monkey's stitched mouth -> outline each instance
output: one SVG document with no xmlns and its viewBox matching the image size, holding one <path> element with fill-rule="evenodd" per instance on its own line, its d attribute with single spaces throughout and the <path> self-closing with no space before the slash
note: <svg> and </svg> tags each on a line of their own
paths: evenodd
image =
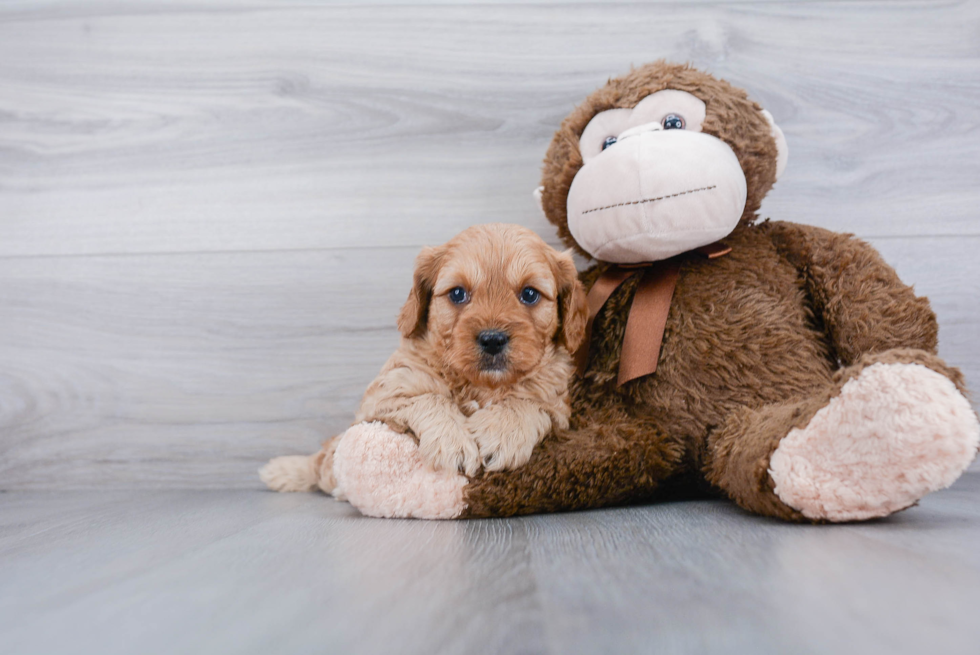
<svg viewBox="0 0 980 655">
<path fill-rule="evenodd" d="M 666 199 L 716 189 L 716 185 L 708 186 L 684 191 L 659 197 L 630 201 L 589 209 L 582 212 L 582 215 L 623 206 L 636 205 L 654 202 Z"/>
</svg>

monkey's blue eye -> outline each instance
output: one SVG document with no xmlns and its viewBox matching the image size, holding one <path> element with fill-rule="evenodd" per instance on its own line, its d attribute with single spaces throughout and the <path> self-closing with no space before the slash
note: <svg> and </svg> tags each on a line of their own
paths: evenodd
<svg viewBox="0 0 980 655">
<path fill-rule="evenodd" d="M 469 295 L 463 287 L 455 287 L 449 291 L 448 296 L 451 302 L 458 305 L 463 304 L 468 301 Z"/>
<path fill-rule="evenodd" d="M 685 125 L 684 120 L 680 115 L 670 114 L 663 119 L 662 124 L 664 130 L 675 129 L 684 129 Z"/>
<path fill-rule="evenodd" d="M 539 291 L 531 287 L 524 287 L 521 292 L 520 296 L 520 300 L 523 304 L 530 305 L 534 305 L 539 301 L 541 296 Z"/>
<path fill-rule="evenodd" d="M 613 136 L 608 136 L 604 141 L 602 146 L 602 150 L 604 150 L 617 142 L 617 137 Z"/>
</svg>

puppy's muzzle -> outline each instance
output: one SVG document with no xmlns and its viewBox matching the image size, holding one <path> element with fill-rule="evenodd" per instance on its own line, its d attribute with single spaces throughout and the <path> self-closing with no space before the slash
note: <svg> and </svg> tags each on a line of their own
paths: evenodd
<svg viewBox="0 0 980 655">
<path fill-rule="evenodd" d="M 497 355 L 503 351 L 509 342 L 509 337 L 505 332 L 498 330 L 484 330 L 477 336 L 477 341 L 483 353 L 492 356 Z"/>
</svg>

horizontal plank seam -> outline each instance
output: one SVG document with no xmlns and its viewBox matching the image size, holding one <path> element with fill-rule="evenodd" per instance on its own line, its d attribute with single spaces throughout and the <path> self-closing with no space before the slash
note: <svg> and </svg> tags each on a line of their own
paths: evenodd
<svg viewBox="0 0 980 655">
<path fill-rule="evenodd" d="M 80 3 L 74 13 L 67 13 L 68 18 L 134 17 L 162 15 L 229 14 L 266 13 L 273 12 L 284 13 L 290 11 L 307 12 L 311 10 L 341 10 L 383 8 L 406 8 L 486 7 L 491 4 L 486 0 L 457 0 L 405 2 L 383 0 L 361 4 L 348 0 L 336 0 L 332 2 L 297 2 L 282 6 L 258 3 L 242 6 L 215 4 L 204 2 L 198 8 L 184 4 L 171 7 L 161 3 L 148 3 L 144 10 L 127 10 L 113 4 L 95 3 Z M 728 7 L 743 5 L 792 6 L 806 4 L 811 5 L 844 4 L 872 6 L 880 5 L 880 1 L 870 0 L 859 2 L 852 0 L 691 0 L 685 5 Z M 61 4 L 24 10 L 24 5 L 0 9 L 0 21 L 7 22 L 39 21 L 64 19 L 67 15 Z M 508 4 L 522 8 L 539 8 L 565 10 L 583 5 L 597 4 L 597 0 L 560 1 L 548 0 L 522 0 Z M 650 2 L 627 1 L 608 3 L 621 7 L 674 4 L 677 0 L 654 0 Z M 898 4 L 917 5 L 922 0 L 890 0 Z"/>
<path fill-rule="evenodd" d="M 416 251 L 426 246 L 437 245 L 433 243 L 418 243 L 420 244 L 363 246 L 350 246 L 315 248 L 247 249 L 209 250 L 113 252 L 81 253 L 45 253 L 18 255 L 9 254 L 0 256 L 0 262 L 5 261 L 53 259 L 110 258 L 135 257 L 159 257 L 201 255 L 275 254 L 294 253 L 333 253 L 359 251 L 385 251 L 405 250 Z M 899 235 L 855 234 L 860 239 L 893 240 L 949 239 L 980 239 L 980 233 L 975 234 L 917 234 Z M 551 245 L 563 250 L 564 245 L 555 239 L 544 239 Z"/>
</svg>

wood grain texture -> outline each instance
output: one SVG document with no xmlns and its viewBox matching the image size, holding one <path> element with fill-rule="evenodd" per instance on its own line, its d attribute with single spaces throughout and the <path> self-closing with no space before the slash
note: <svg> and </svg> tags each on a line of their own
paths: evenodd
<svg viewBox="0 0 980 655">
<path fill-rule="evenodd" d="M 848 526 L 791 526 L 774 521 L 760 521 L 720 503 L 694 502 L 616 512 L 544 516 L 533 522 L 532 556 L 547 621 L 552 624 L 553 652 L 611 652 L 637 652 L 666 653 L 880 653 L 973 652 L 980 632 L 967 607 L 980 592 L 977 556 L 967 536 L 980 527 L 976 507 L 978 475 L 970 474 L 954 489 L 924 500 L 922 506 L 881 522 Z"/>
<path fill-rule="evenodd" d="M 980 474 L 968 474 L 950 489 L 926 498 L 921 505 L 881 521 L 855 525 L 798 526 L 747 515 L 726 502 L 702 501 L 502 520 L 432 522 L 368 519 L 324 495 L 241 491 L 235 492 L 147 491 L 62 493 L 16 492 L 0 494 L 0 652 L 22 655 L 57 653 L 345 653 L 692 653 L 975 654 L 980 632 L 974 611 L 980 599 Z"/>
<path fill-rule="evenodd" d="M 400 6 L 290 6 L 264 2 L 250 8 L 203 2 L 136 10 L 133 4 L 88 5 L 91 9 L 0 12 L 0 174 L 2 178 L 0 254 L 16 255 L 402 246 L 441 242 L 468 224 L 502 219 L 527 224 L 551 236 L 530 199 L 545 148 L 560 118 L 607 77 L 659 57 L 692 61 L 746 88 L 776 115 L 792 148 L 789 169 L 765 206 L 765 214 L 868 235 L 977 234 L 978 162 L 980 6 L 976 3 L 777 3 L 664 5 Z"/>
<path fill-rule="evenodd" d="M 278 450 L 305 452 L 349 425 L 362 392 L 399 343 L 393 321 L 410 283 L 414 249 L 382 250 L 0 260 L 5 338 L 1 344 L 0 477 L 5 488 L 145 485 L 216 488 L 257 485 L 256 467 Z"/>
<path fill-rule="evenodd" d="M 4 339 L 0 343 L 0 480 L 6 489 L 163 487 L 206 488 L 259 487 L 255 469 L 274 454 L 313 452 L 323 439 L 348 427 L 362 392 L 397 345 L 394 317 L 408 290 L 415 250 L 407 249 L 306 251 L 138 256 L 0 259 L 0 306 L 4 306 Z M 972 255 L 980 249 L 980 238 L 902 238 L 874 240 L 888 260 L 898 262 L 901 277 L 930 299 L 942 319 L 940 352 L 949 362 L 962 367 L 976 390 L 980 388 L 974 298 L 980 297 L 980 265 Z"/>
<path fill-rule="evenodd" d="M 564 114 L 607 77 L 659 56 L 694 62 L 745 87 L 776 116 L 791 143 L 790 167 L 762 208 L 764 215 L 868 236 L 906 280 L 931 299 L 941 321 L 941 352 L 980 392 L 980 264 L 974 254 L 980 249 L 980 73 L 980 4 L 965 2 L 748 2 L 615 4 L 535 3 L 497 7 L 466 4 L 361 6 L 338 3 L 208 0 L 175 3 L 53 0 L 0 4 L 0 489 L 256 487 L 256 466 L 271 455 L 306 451 L 348 424 L 360 393 L 398 342 L 392 320 L 407 290 L 417 247 L 442 241 L 473 223 L 503 220 L 525 224 L 557 243 L 530 196 L 547 142 Z"/>
</svg>

